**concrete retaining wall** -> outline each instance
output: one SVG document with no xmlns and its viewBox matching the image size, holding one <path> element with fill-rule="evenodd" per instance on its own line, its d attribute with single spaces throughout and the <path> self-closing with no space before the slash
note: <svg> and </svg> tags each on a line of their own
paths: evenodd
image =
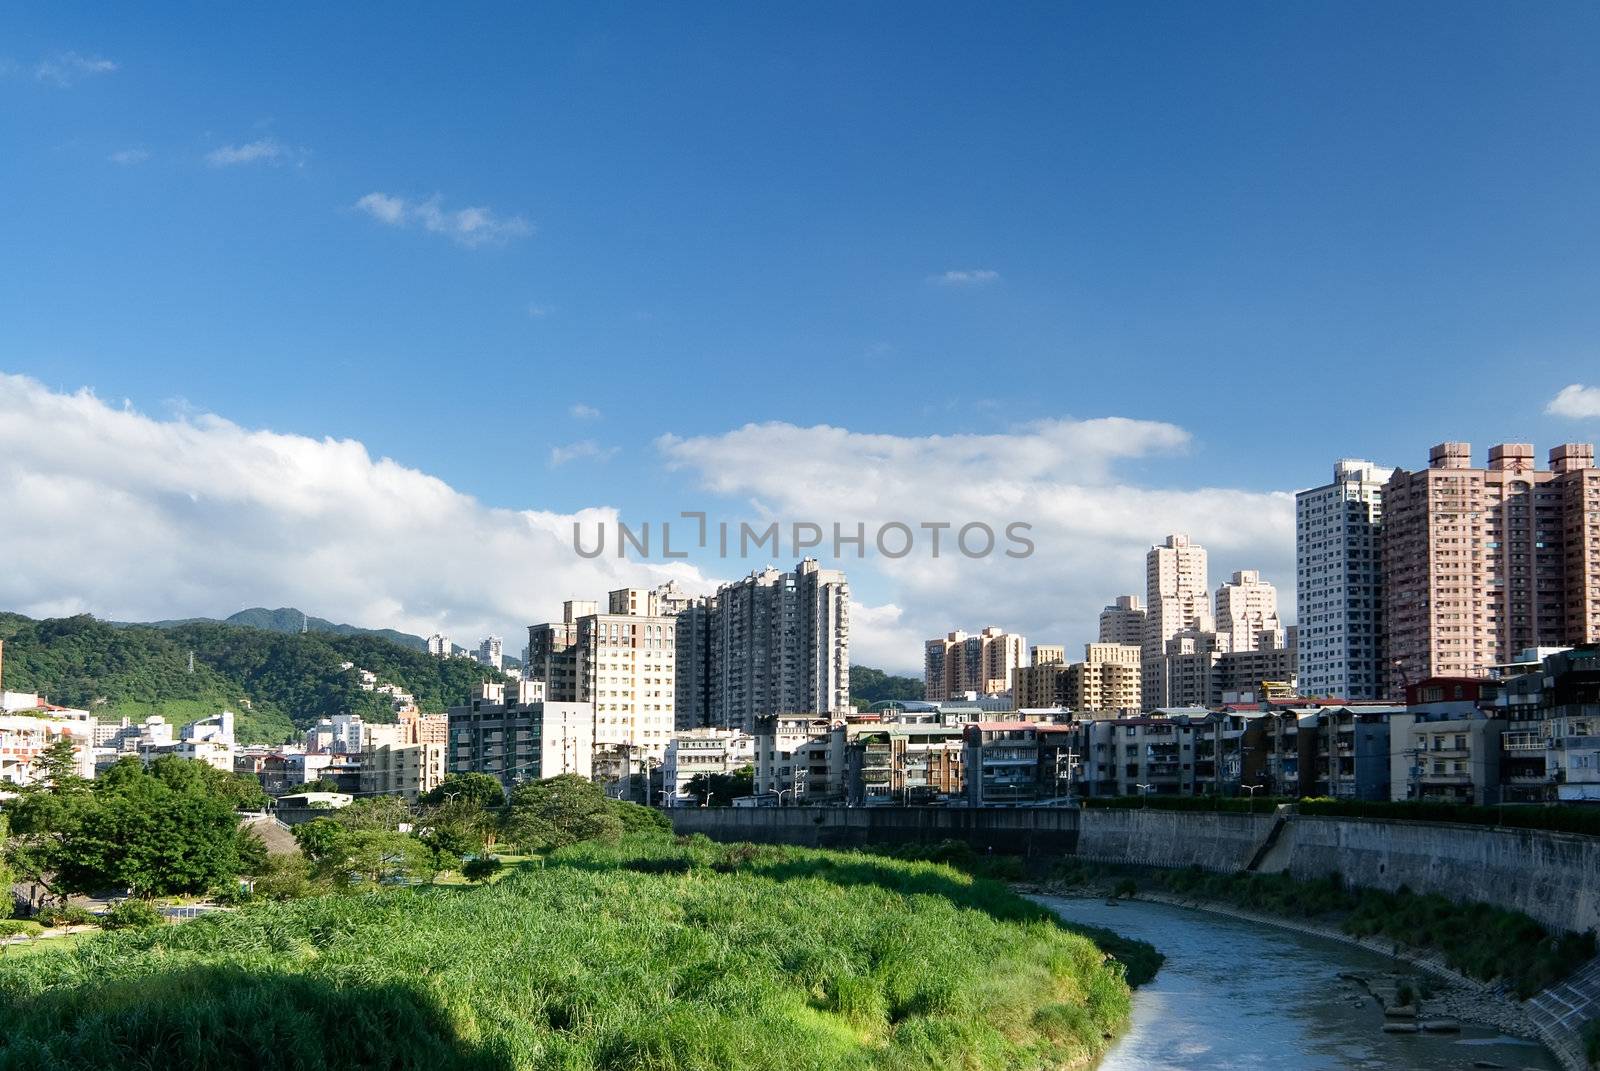
<svg viewBox="0 0 1600 1071">
<path fill-rule="evenodd" d="M 1275 820 L 1271 814 L 1235 814 L 1165 811 L 1150 809 L 1089 809 L 1082 812 L 1077 854 L 1087 860 L 1173 868 L 1199 866 L 1208 870 L 1228 872 L 1243 870 L 1268 834 Z"/>
<path fill-rule="evenodd" d="M 1262 866 L 1262 870 L 1286 870 L 1298 878 L 1316 879 L 1336 870 L 1352 885 L 1393 890 L 1404 884 L 1415 892 L 1438 893 L 1457 900 L 1475 900 L 1519 910 L 1546 924 L 1568 930 L 1600 929 L 1600 838 L 1541 831 L 1364 819 L 1297 816 L 1288 823 L 1279 842 Z"/>
<path fill-rule="evenodd" d="M 1218 872 L 1242 871 L 1269 835 L 1274 816 L 1137 809 L 887 808 L 685 808 L 669 812 L 679 834 L 702 833 L 713 838 L 840 848 L 963 840 L 979 851 L 1076 856 L 1093 861 L 1177 868 L 1195 865 Z M 1297 816 L 1290 818 L 1260 866 L 1263 872 L 1286 871 L 1301 879 L 1320 879 L 1337 870 L 1350 884 L 1392 890 L 1401 887 L 1518 909 L 1546 924 L 1568 930 L 1600 929 L 1600 838 L 1540 831 L 1364 819 Z"/>
<path fill-rule="evenodd" d="M 992 851 L 1028 856 L 1040 854 L 1071 855 L 1077 850 L 1079 813 L 1069 809 L 954 808 L 877 807 L 871 808 L 680 808 L 667 811 L 678 835 L 702 834 L 717 840 L 791 844 L 814 847 L 847 848 L 961 840 L 980 852 Z"/>
</svg>

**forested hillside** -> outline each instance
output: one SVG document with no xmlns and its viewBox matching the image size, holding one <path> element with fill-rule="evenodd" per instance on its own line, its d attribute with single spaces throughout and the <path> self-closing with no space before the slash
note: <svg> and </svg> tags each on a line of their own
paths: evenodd
<svg viewBox="0 0 1600 1071">
<path fill-rule="evenodd" d="M 194 622 L 164 627 L 111 625 L 88 616 L 36 621 L 14 614 L 0 614 L 0 639 L 4 640 L 4 687 L 10 691 L 38 691 L 55 704 L 93 709 L 100 717 L 163 715 L 178 723 L 228 708 L 237 712 L 240 739 L 246 742 L 279 742 L 321 717 L 354 712 L 370 720 L 393 721 L 389 698 L 360 690 L 357 674 L 339 667 L 349 661 L 412 693 L 423 711 L 436 712 L 465 700 L 475 682 L 504 677 L 466 659 L 436 659 L 376 636 L 282 633 L 210 622 Z"/>
<path fill-rule="evenodd" d="M 864 708 L 876 702 L 888 700 L 922 700 L 924 696 L 924 683 L 921 679 L 887 674 L 881 670 L 853 664 L 850 668 L 850 692 L 852 701 L 857 707 Z"/>
</svg>

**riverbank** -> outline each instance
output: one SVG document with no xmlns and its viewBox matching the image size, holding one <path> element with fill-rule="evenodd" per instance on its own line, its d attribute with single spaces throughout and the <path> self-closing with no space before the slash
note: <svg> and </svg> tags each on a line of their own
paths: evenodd
<svg viewBox="0 0 1600 1071">
<path fill-rule="evenodd" d="M 1212 1071 L 1223 1066 L 1240 1071 L 1390 1071 L 1457 1071 L 1476 1066 L 1525 1071 L 1560 1071 L 1563 1065 L 1546 1047 L 1491 1026 L 1462 1021 L 1457 1032 L 1391 1032 L 1383 1001 L 1392 1004 L 1399 984 L 1418 986 L 1418 971 L 1381 953 L 1316 935 L 1186 906 L 1143 899 L 1111 901 L 1077 889 L 1074 895 L 1039 898 L 1067 921 L 1103 926 L 1156 945 L 1168 957 L 1158 977 L 1135 992 L 1129 1031 L 1114 1043 L 1096 1071 Z M 1443 989 L 1448 983 L 1423 976 L 1422 989 Z"/>
<path fill-rule="evenodd" d="M 823 851 L 644 836 L 576 845 L 550 854 L 545 865 L 482 887 L 415 887 L 251 905 L 181 926 L 92 936 L 71 948 L 0 963 L 0 1068 L 107 1069 L 137 1064 L 225 1071 L 248 1068 L 425 1066 L 466 1071 L 673 1069 L 677 1071 L 783 1071 L 796 1066 L 858 1071 L 926 1071 L 956 1065 L 976 1071 L 1057 1071 L 1090 1067 L 1129 1023 L 1131 994 L 1123 967 L 1090 941 L 1003 885 L 938 865 Z"/>
<path fill-rule="evenodd" d="M 1526 1002 L 1517 1000 L 1503 985 L 1493 985 L 1471 977 L 1452 967 L 1442 954 L 1408 947 L 1391 940 L 1347 933 L 1336 924 L 1248 910 L 1229 903 L 1139 888 L 1136 899 L 1218 915 L 1253 924 L 1269 926 L 1358 948 L 1408 965 L 1444 983 L 1426 1000 L 1426 1016 L 1451 1018 L 1482 1025 L 1544 1045 L 1567 1071 L 1590 1071 L 1581 1040 L 1574 1032 L 1551 1031 L 1536 1019 Z M 1125 879 L 1106 877 L 1082 883 L 1014 883 L 1013 888 L 1035 902 L 1043 903 L 1043 898 L 1095 896 L 1113 899 L 1129 896 Z"/>
</svg>

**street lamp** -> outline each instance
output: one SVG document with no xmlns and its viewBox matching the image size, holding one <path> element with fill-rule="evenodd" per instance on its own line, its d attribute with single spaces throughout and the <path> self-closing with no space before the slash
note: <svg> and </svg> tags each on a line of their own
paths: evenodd
<svg viewBox="0 0 1600 1071">
<path fill-rule="evenodd" d="M 1241 784 L 1239 787 L 1250 792 L 1249 801 L 1249 807 L 1250 813 L 1254 814 L 1253 801 L 1255 791 L 1259 790 L 1265 786 L 1258 784 Z"/>
<path fill-rule="evenodd" d="M 1140 789 L 1141 799 L 1141 808 L 1145 807 L 1149 790 L 1155 786 L 1152 784 L 1136 784 L 1136 788 Z"/>
</svg>

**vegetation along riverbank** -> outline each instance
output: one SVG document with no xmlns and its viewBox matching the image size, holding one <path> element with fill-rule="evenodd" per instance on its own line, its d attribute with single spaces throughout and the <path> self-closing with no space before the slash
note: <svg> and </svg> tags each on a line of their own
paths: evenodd
<svg viewBox="0 0 1600 1071">
<path fill-rule="evenodd" d="M 1131 975 L 1146 976 L 1160 960 L 1146 945 L 1120 943 L 1132 969 L 1001 884 L 934 863 L 802 849 L 729 845 L 650 834 L 573 844 L 490 885 L 401 887 L 248 905 L 238 912 L 173 926 L 100 935 L 71 946 L 0 963 L 0 1068 L 514 1068 L 718 1071 L 822 1069 L 1057 1069 L 1088 1066 L 1128 1022 Z"/>
</svg>

